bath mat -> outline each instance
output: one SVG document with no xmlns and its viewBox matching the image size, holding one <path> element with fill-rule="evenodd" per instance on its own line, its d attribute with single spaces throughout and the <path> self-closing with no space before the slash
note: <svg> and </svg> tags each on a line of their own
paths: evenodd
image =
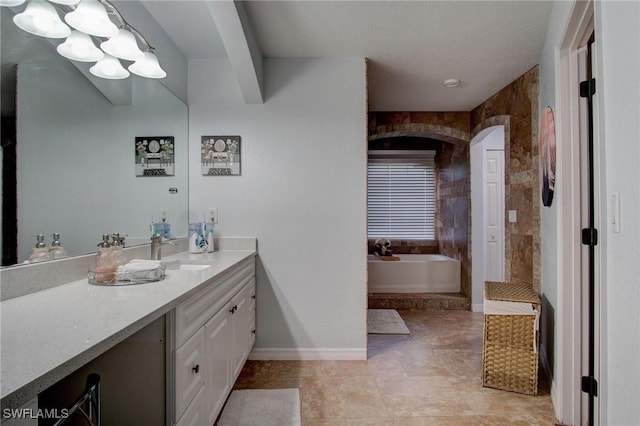
<svg viewBox="0 0 640 426">
<path fill-rule="evenodd" d="M 368 309 L 367 321 L 368 331 L 369 334 L 410 334 L 409 330 L 397 311 L 393 309 Z"/>
<path fill-rule="evenodd" d="M 300 407 L 300 395 L 298 389 L 248 389 L 246 390 L 234 390 L 228 398 L 218 423 L 218 426 L 301 426 Z"/>
</svg>

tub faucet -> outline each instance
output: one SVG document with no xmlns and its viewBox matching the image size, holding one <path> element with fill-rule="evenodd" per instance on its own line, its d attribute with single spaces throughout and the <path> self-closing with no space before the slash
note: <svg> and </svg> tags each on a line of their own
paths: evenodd
<svg viewBox="0 0 640 426">
<path fill-rule="evenodd" d="M 151 239 L 150 251 L 151 250 L 150 256 L 150 260 L 161 260 L 161 248 L 163 244 L 169 244 L 175 247 L 174 243 L 170 241 L 162 241 L 162 236 L 152 236 Z"/>
</svg>

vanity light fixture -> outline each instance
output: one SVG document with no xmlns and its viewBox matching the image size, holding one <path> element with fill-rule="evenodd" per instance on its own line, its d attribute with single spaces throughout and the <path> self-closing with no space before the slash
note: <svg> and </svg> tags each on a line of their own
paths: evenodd
<svg viewBox="0 0 640 426">
<path fill-rule="evenodd" d="M 100 44 L 100 48 L 106 53 L 118 58 L 126 60 L 135 61 L 143 59 L 145 55 L 139 48 L 134 35 L 128 30 L 124 28 L 120 28 L 116 35 L 105 41 Z"/>
<path fill-rule="evenodd" d="M 142 35 L 126 22 L 115 6 L 107 0 L 30 0 L 24 11 L 15 15 L 13 19 L 16 25 L 26 31 L 36 35 L 52 38 L 67 38 L 65 42 L 57 46 L 58 53 L 71 60 L 83 62 L 98 62 L 89 69 L 92 74 L 102 78 L 113 79 L 127 78 L 131 72 L 142 77 L 158 79 L 166 77 L 166 73 L 161 67 L 152 47 Z M 0 6 L 13 7 L 21 6 L 26 0 L 0 0 Z M 133 62 L 128 67 L 129 71 L 122 66 L 120 59 Z M 63 12 L 65 21 L 74 29 L 69 28 L 61 19 L 56 8 Z M 101 51 L 94 43 L 94 39 L 98 40 Z"/>
<path fill-rule="evenodd" d="M 70 35 L 71 31 L 69 27 L 62 22 L 53 5 L 47 2 L 31 0 L 24 11 L 14 16 L 13 21 L 18 27 L 32 34 L 49 38 L 64 38 Z"/>
<path fill-rule="evenodd" d="M 10 7 L 14 7 L 22 5 L 25 1 L 26 0 L 0 0 L 0 6 Z"/>
<path fill-rule="evenodd" d="M 109 18 L 105 7 L 97 0 L 82 0 L 74 11 L 70 12 L 65 15 L 65 21 L 72 27 L 87 34 L 99 37 L 112 37 L 118 33 L 118 28 Z"/>
<path fill-rule="evenodd" d="M 50 2 L 58 4 L 72 6 L 72 5 L 76 5 L 81 1 L 79 0 L 49 0 Z"/>
<path fill-rule="evenodd" d="M 166 73 L 160 66 L 157 58 L 155 54 L 150 51 L 146 51 L 148 52 L 144 52 L 144 58 L 137 61 L 128 67 L 129 71 L 137 75 L 142 77 L 158 79 L 166 77 Z"/>
<path fill-rule="evenodd" d="M 91 74 L 95 75 L 95 76 L 107 79 L 122 79 L 127 78 L 130 74 L 122 65 L 118 59 L 108 54 L 104 54 L 104 57 L 95 64 L 90 69 Z"/>
<path fill-rule="evenodd" d="M 57 52 L 61 55 L 69 59 L 81 62 L 94 62 L 98 61 L 104 57 L 103 51 L 96 47 L 90 36 L 77 30 L 72 30 L 71 34 L 67 38 L 65 42 L 57 46 Z"/>
</svg>

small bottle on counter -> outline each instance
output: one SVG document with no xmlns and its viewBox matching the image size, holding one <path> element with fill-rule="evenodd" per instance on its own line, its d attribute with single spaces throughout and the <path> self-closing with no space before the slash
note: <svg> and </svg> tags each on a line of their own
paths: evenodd
<svg viewBox="0 0 640 426">
<path fill-rule="evenodd" d="M 46 246 L 44 242 L 44 234 L 39 234 L 34 237 L 37 241 L 35 246 L 32 251 L 32 253 L 29 258 L 29 262 L 39 262 L 43 261 L 52 260 L 53 257 L 49 250 Z"/>
<path fill-rule="evenodd" d="M 120 265 L 121 266 L 127 264 L 128 260 L 124 251 L 124 247 L 123 242 L 124 238 L 120 236 L 119 232 L 112 235 L 113 242 L 112 243 L 112 250 L 113 262 L 115 265 L 116 271 Z"/>
</svg>

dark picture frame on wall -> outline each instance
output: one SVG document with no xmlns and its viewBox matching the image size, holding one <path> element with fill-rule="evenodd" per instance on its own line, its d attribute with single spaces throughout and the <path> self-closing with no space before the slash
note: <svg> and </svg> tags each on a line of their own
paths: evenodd
<svg viewBox="0 0 640 426">
<path fill-rule="evenodd" d="M 201 141 L 201 172 L 203 176 L 239 176 L 241 173 L 241 136 L 202 136 Z"/>
<path fill-rule="evenodd" d="M 173 136 L 141 136 L 135 138 L 134 146 L 135 164 L 135 173 L 137 177 L 175 176 L 175 142 Z"/>
</svg>

